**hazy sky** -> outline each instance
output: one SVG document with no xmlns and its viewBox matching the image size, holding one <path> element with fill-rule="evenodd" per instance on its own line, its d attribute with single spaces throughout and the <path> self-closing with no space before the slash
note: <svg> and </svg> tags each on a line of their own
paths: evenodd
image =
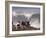
<svg viewBox="0 0 46 38">
<path fill-rule="evenodd" d="M 12 11 L 17 13 L 21 13 L 25 12 L 28 13 L 26 12 L 31 13 L 40 13 L 40 8 L 36 8 L 30 7 L 12 7 Z"/>
</svg>

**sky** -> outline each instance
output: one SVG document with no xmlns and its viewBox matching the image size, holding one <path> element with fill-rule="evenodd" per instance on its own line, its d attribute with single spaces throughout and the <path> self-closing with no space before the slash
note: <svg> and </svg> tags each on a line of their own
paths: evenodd
<svg viewBox="0 0 46 38">
<path fill-rule="evenodd" d="M 40 8 L 28 7 L 12 7 L 12 11 L 16 13 L 24 13 L 22 12 L 29 13 L 38 13 L 39 15 L 40 11 Z"/>
</svg>

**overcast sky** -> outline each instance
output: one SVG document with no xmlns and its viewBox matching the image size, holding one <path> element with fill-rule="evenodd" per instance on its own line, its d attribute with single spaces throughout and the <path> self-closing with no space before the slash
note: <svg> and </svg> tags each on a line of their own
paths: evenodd
<svg viewBox="0 0 46 38">
<path fill-rule="evenodd" d="M 24 13 L 22 12 L 29 13 L 40 13 L 40 8 L 36 8 L 30 7 L 12 7 L 12 11 L 16 13 Z"/>
</svg>

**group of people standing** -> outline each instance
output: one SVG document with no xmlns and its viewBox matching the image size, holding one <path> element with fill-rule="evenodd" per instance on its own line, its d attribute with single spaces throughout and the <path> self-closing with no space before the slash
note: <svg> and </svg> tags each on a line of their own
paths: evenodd
<svg viewBox="0 0 46 38">
<path fill-rule="evenodd" d="M 16 27 L 16 30 L 24 30 L 29 29 L 30 26 L 29 21 L 23 21 L 21 22 L 19 21 L 15 24 L 17 25 L 13 25 Z"/>
</svg>

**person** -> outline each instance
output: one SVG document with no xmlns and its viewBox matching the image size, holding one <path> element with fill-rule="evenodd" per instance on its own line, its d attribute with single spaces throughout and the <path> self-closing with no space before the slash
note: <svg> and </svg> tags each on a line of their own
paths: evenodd
<svg viewBox="0 0 46 38">
<path fill-rule="evenodd" d="M 16 21 L 16 22 L 13 23 L 14 27 L 15 25 L 16 30 L 17 30 L 20 23 Z"/>
</svg>

